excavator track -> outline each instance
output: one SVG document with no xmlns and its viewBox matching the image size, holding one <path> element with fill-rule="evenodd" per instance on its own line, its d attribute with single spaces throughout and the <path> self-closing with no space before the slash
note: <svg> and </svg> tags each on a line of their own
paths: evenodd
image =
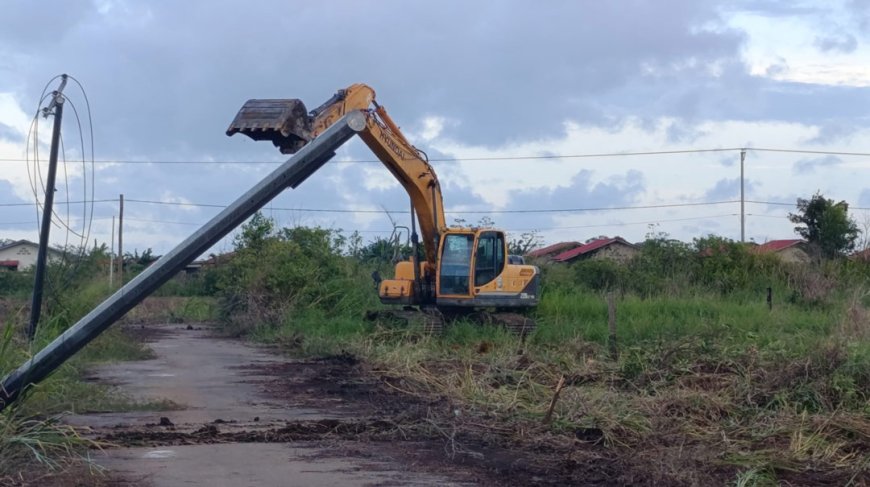
<svg viewBox="0 0 870 487">
<path fill-rule="evenodd" d="M 403 309 L 371 311 L 366 313 L 366 318 L 370 321 L 390 322 L 402 326 L 413 326 L 418 324 L 422 326 L 424 333 L 434 335 L 441 335 L 445 330 L 445 319 L 441 312 L 434 308 L 429 308 L 419 309 L 411 307 L 407 307 Z"/>
<path fill-rule="evenodd" d="M 500 326 L 512 333 L 521 337 L 525 337 L 536 329 L 536 324 L 534 320 L 526 316 L 519 313 L 502 312 L 492 313 L 492 318 L 493 324 Z"/>
<path fill-rule="evenodd" d="M 460 319 L 467 319 L 477 324 L 501 327 L 517 336 L 525 337 L 535 330 L 536 324 L 533 319 L 519 313 L 507 312 L 496 312 L 476 311 L 468 313 L 448 313 L 447 316 L 436 308 L 427 308 L 419 309 L 410 307 L 400 310 L 383 310 L 366 313 L 366 318 L 372 321 L 388 321 L 406 326 L 421 325 L 425 333 L 433 335 L 442 335 L 450 322 Z"/>
<path fill-rule="evenodd" d="M 511 312 L 499 312 L 477 311 L 467 316 L 476 323 L 480 324 L 500 327 L 518 336 L 524 337 L 531 333 L 536 327 L 536 323 L 529 317 L 519 313 Z"/>
</svg>

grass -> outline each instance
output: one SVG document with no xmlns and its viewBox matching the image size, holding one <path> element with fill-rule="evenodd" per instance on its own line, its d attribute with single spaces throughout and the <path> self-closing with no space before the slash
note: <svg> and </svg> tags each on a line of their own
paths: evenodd
<svg viewBox="0 0 870 487">
<path fill-rule="evenodd" d="M 63 470 L 83 462 L 93 474 L 87 455 L 87 450 L 101 446 L 80 436 L 78 431 L 61 423 L 62 415 L 109 411 L 170 410 L 179 407 L 170 401 L 138 401 L 120 394 L 112 387 L 87 380 L 87 370 L 96 365 L 121 361 L 149 359 L 154 355 L 148 347 L 115 325 L 103 333 L 41 383 L 31 387 L 17 403 L 0 412 L 0 484 L 23 473 L 41 469 L 52 471 Z M 71 302 L 58 313 L 45 315 L 34 344 L 28 345 L 24 339 L 21 324 L 25 322 L 24 305 L 6 301 L 7 309 L 15 310 L 7 315 L 0 344 L 0 375 L 4 376 L 9 371 L 23 363 L 32 352 L 41 349 L 63 330 L 78 315 L 88 311 L 91 302 L 99 301 L 107 290 L 100 291 L 101 283 L 85 288 L 79 296 L 84 302 Z M 213 311 L 212 301 L 206 298 L 160 299 L 147 305 L 138 314 L 154 313 L 153 320 L 164 321 L 165 317 L 175 316 L 179 320 L 196 321 L 208 318 Z"/>
<path fill-rule="evenodd" d="M 863 479 L 868 473 L 867 450 L 870 445 L 870 346 L 866 314 L 849 315 L 855 300 L 841 300 L 821 307 L 779 302 L 770 311 L 765 304 L 713 295 L 639 297 L 628 295 L 617 298 L 619 359 L 610 359 L 607 346 L 607 305 L 602 295 L 588 292 L 554 292 L 545 296 L 538 311 L 538 329 L 524 341 L 499 329 L 458 323 L 440 337 L 426 335 L 420 329 L 365 323 L 359 317 L 311 311 L 289 315 L 279 325 L 254 329 L 252 339 L 280 344 L 300 355 L 351 353 L 363 358 L 378 375 L 403 379 L 395 387 L 410 395 L 449 397 L 473 423 L 490 421 L 492 429 L 508 425 L 510 442 L 573 444 L 577 438 L 590 445 L 600 445 L 626 460 L 625 468 L 645 473 L 656 482 L 700 484 L 727 480 L 736 485 L 772 485 L 780 481 L 807 483 L 807 479 L 847 483 L 850 478 Z M 560 377 L 568 384 L 556 402 L 554 420 L 547 426 L 542 423 Z M 585 448 L 567 448 L 564 453 L 583 463 L 592 453 Z"/>
</svg>

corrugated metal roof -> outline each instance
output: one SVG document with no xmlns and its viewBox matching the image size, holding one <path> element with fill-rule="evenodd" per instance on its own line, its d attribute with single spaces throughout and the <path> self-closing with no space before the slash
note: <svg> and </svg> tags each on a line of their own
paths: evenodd
<svg viewBox="0 0 870 487">
<path fill-rule="evenodd" d="M 805 242 L 801 239 L 786 239 L 784 240 L 773 240 L 764 243 L 755 248 L 755 251 L 760 253 L 769 252 L 778 252 L 783 250 Z"/>
<path fill-rule="evenodd" d="M 573 259 L 581 255 L 589 253 L 617 242 L 634 248 L 635 246 L 620 237 L 601 239 L 594 240 L 576 248 L 560 253 L 553 257 L 553 260 L 559 262 L 565 262 Z"/>
<path fill-rule="evenodd" d="M 539 249 L 533 251 L 526 254 L 530 257 L 542 257 L 563 252 L 569 248 L 577 247 L 582 245 L 581 243 L 572 241 L 573 242 L 562 242 L 558 243 Z"/>
<path fill-rule="evenodd" d="M 38 244 L 35 243 L 27 240 L 21 239 L 23 240 L 13 241 L 8 243 L 4 245 L 0 245 L 0 250 L 2 250 L 14 247 L 20 245 L 28 245 L 37 246 L 38 248 Z"/>
<path fill-rule="evenodd" d="M 32 242 L 28 240 L 23 239 L 16 241 L 10 242 L 4 245 L 0 245 L 0 251 L 15 247 L 21 245 L 26 245 L 33 246 L 38 248 L 39 244 Z M 65 252 L 62 249 L 56 248 L 50 245 L 47 250 L 57 254 Z"/>
</svg>

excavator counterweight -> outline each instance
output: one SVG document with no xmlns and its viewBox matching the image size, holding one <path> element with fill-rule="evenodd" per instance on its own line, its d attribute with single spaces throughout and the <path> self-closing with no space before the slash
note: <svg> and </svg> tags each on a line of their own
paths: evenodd
<svg viewBox="0 0 870 487">
<path fill-rule="evenodd" d="M 303 102 L 297 99 L 253 99 L 247 101 L 239 111 L 225 133 L 229 136 L 240 133 L 258 141 L 263 140 L 271 141 L 284 154 L 294 154 L 312 139 L 311 128 L 311 119 Z"/>
</svg>

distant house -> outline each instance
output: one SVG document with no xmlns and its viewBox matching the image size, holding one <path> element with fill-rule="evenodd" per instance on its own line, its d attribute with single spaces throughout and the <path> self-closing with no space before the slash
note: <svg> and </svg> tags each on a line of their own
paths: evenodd
<svg viewBox="0 0 870 487">
<path fill-rule="evenodd" d="M 579 246 L 562 252 L 552 257 L 553 261 L 566 263 L 584 259 L 608 259 L 620 262 L 624 262 L 629 260 L 638 254 L 640 250 L 636 245 L 629 242 L 620 237 L 615 237 L 611 238 L 599 238 L 591 241 Z"/>
<path fill-rule="evenodd" d="M 870 263 L 870 247 L 861 251 L 858 251 L 852 254 L 849 258 L 859 262 Z"/>
<path fill-rule="evenodd" d="M 525 257 L 538 258 L 551 258 L 558 254 L 583 245 L 582 243 L 570 241 L 572 242 L 561 242 L 529 252 Z"/>
<path fill-rule="evenodd" d="M 806 241 L 799 239 L 789 239 L 785 240 L 774 240 L 763 243 L 752 249 L 753 252 L 761 254 L 774 254 L 785 262 L 798 263 L 808 263 L 812 261 L 810 250 Z"/>
<path fill-rule="evenodd" d="M 204 269 L 210 269 L 230 262 L 235 255 L 235 252 L 230 252 L 218 255 L 212 254 L 206 259 L 194 261 L 187 265 L 183 270 L 187 274 L 195 274 Z"/>
<path fill-rule="evenodd" d="M 0 246 L 0 267 L 9 270 L 25 270 L 35 265 L 38 253 L 38 244 L 25 240 L 18 240 Z M 48 252 L 48 260 L 60 259 L 64 255 L 62 251 L 49 247 Z"/>
</svg>

